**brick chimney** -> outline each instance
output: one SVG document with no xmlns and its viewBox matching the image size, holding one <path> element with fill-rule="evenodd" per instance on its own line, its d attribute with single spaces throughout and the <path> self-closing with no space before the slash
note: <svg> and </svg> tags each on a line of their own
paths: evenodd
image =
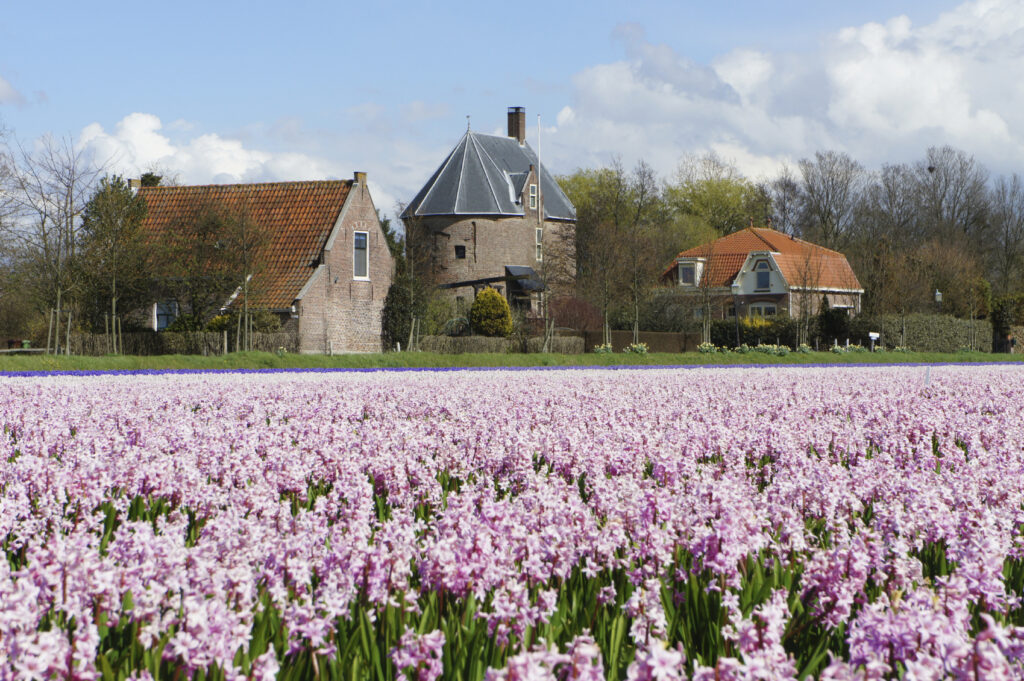
<svg viewBox="0 0 1024 681">
<path fill-rule="evenodd" d="M 516 139 L 521 145 L 525 143 L 526 139 L 526 128 L 525 107 L 508 107 L 507 119 L 508 121 L 508 136 Z"/>
</svg>

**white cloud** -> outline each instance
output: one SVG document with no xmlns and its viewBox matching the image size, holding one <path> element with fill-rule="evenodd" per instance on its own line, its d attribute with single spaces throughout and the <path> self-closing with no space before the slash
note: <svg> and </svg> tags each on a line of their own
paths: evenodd
<svg viewBox="0 0 1024 681">
<path fill-rule="evenodd" d="M 340 168 L 327 160 L 296 153 L 274 153 L 245 147 L 241 141 L 207 133 L 184 139 L 176 139 L 166 134 L 159 118 L 151 114 L 133 113 L 123 118 L 109 134 L 98 122 L 83 128 L 78 144 L 93 152 L 99 161 L 107 163 L 113 171 L 135 176 L 153 167 L 175 172 L 183 183 L 191 184 L 284 180 L 320 179 L 341 174 Z M 171 126 L 178 131 L 188 131 L 190 127 L 177 122 Z"/>
<path fill-rule="evenodd" d="M 0 105 L 9 104 L 22 104 L 26 101 L 19 91 L 7 80 L 0 76 Z"/>
<path fill-rule="evenodd" d="M 664 175 L 671 173 L 682 155 L 714 150 L 737 163 L 752 178 L 772 174 L 779 165 L 827 149 L 844 150 L 868 166 L 919 159 L 929 146 L 951 144 L 971 153 L 996 172 L 1016 171 L 1024 161 L 1024 91 L 1014 80 L 1024 69 L 1024 0 L 972 0 L 926 25 L 915 26 L 907 16 L 881 17 L 882 21 L 841 29 L 822 39 L 820 49 L 805 54 L 766 52 L 741 46 L 712 60 L 710 68 L 695 63 L 668 46 L 648 43 L 640 26 L 624 25 L 614 33 L 626 47 L 624 60 L 593 65 L 575 74 L 570 99 L 562 110 L 548 152 L 569 167 L 603 164 L 619 156 L 627 167 L 642 157 Z"/>
</svg>

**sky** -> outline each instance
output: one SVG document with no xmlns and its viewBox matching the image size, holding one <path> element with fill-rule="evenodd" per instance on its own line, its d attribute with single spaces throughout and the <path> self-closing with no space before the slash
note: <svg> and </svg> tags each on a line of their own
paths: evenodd
<svg viewBox="0 0 1024 681">
<path fill-rule="evenodd" d="M 0 123 L 10 138 L 30 147 L 46 134 L 69 139 L 122 176 L 156 170 L 188 184 L 351 178 L 354 171 L 366 171 L 377 208 L 390 216 L 421 187 L 466 130 L 505 135 L 507 106 L 526 107 L 529 141 L 553 173 L 645 160 L 665 179 L 672 178 L 684 157 L 714 152 L 753 179 L 766 179 L 820 150 L 843 150 L 869 168 L 921 159 L 929 147 L 950 144 L 973 155 L 996 175 L 1019 171 L 1024 154 L 1024 0 L 811 2 L 743 0 L 722 3 L 658 0 L 616 1 L 422 2 L 383 0 L 358 3 L 212 0 L 164 3 L 53 0 L 9 3 L 0 17 Z"/>
</svg>

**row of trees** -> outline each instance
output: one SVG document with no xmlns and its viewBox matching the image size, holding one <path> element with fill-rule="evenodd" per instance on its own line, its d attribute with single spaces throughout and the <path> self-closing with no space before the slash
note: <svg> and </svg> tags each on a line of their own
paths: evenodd
<svg viewBox="0 0 1024 681">
<path fill-rule="evenodd" d="M 200 205 L 158 234 L 143 234 L 141 229 L 147 206 L 123 177 L 105 174 L 102 167 L 67 140 L 46 139 L 29 149 L 13 142 L 0 146 L 0 326 L 11 337 L 45 337 L 47 320 L 73 318 L 75 330 L 104 332 L 126 313 L 139 310 L 156 300 L 175 300 L 188 312 L 175 323 L 183 330 L 196 330 L 209 320 L 232 292 L 239 291 L 243 309 L 253 293 L 252 281 L 259 270 L 258 252 L 267 237 L 242 205 L 226 206 L 212 201 Z M 158 186 L 164 178 L 152 172 L 142 175 L 141 186 Z M 128 329 L 146 321 L 138 317 L 126 317 L 122 327 Z"/>
<path fill-rule="evenodd" d="M 638 328 L 642 300 L 656 290 L 659 277 L 678 252 L 751 225 L 768 226 L 846 254 L 864 289 L 863 312 L 870 314 L 941 312 L 967 317 L 988 315 L 992 300 L 1024 291 L 1024 184 L 1018 175 L 994 177 L 968 153 L 950 147 L 935 147 L 914 163 L 889 164 L 871 171 L 846 153 L 826 150 L 783 169 L 773 178 L 754 180 L 744 177 L 735 166 L 714 155 L 686 158 L 672 179 L 662 180 L 642 161 L 630 172 L 617 163 L 606 168 L 579 170 L 558 179 L 577 210 L 576 258 L 578 295 L 597 309 L 605 325 Z M 942 291 L 941 307 L 935 303 L 935 290 Z"/>
</svg>

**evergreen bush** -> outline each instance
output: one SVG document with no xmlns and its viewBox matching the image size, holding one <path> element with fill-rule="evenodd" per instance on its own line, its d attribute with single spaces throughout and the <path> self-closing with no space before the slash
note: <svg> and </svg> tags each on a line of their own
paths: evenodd
<svg viewBox="0 0 1024 681">
<path fill-rule="evenodd" d="M 510 307 L 505 299 L 499 292 L 492 288 L 486 288 L 478 294 L 471 307 L 469 321 L 474 332 L 481 335 L 491 337 L 507 337 L 512 334 L 513 326 Z"/>
</svg>

